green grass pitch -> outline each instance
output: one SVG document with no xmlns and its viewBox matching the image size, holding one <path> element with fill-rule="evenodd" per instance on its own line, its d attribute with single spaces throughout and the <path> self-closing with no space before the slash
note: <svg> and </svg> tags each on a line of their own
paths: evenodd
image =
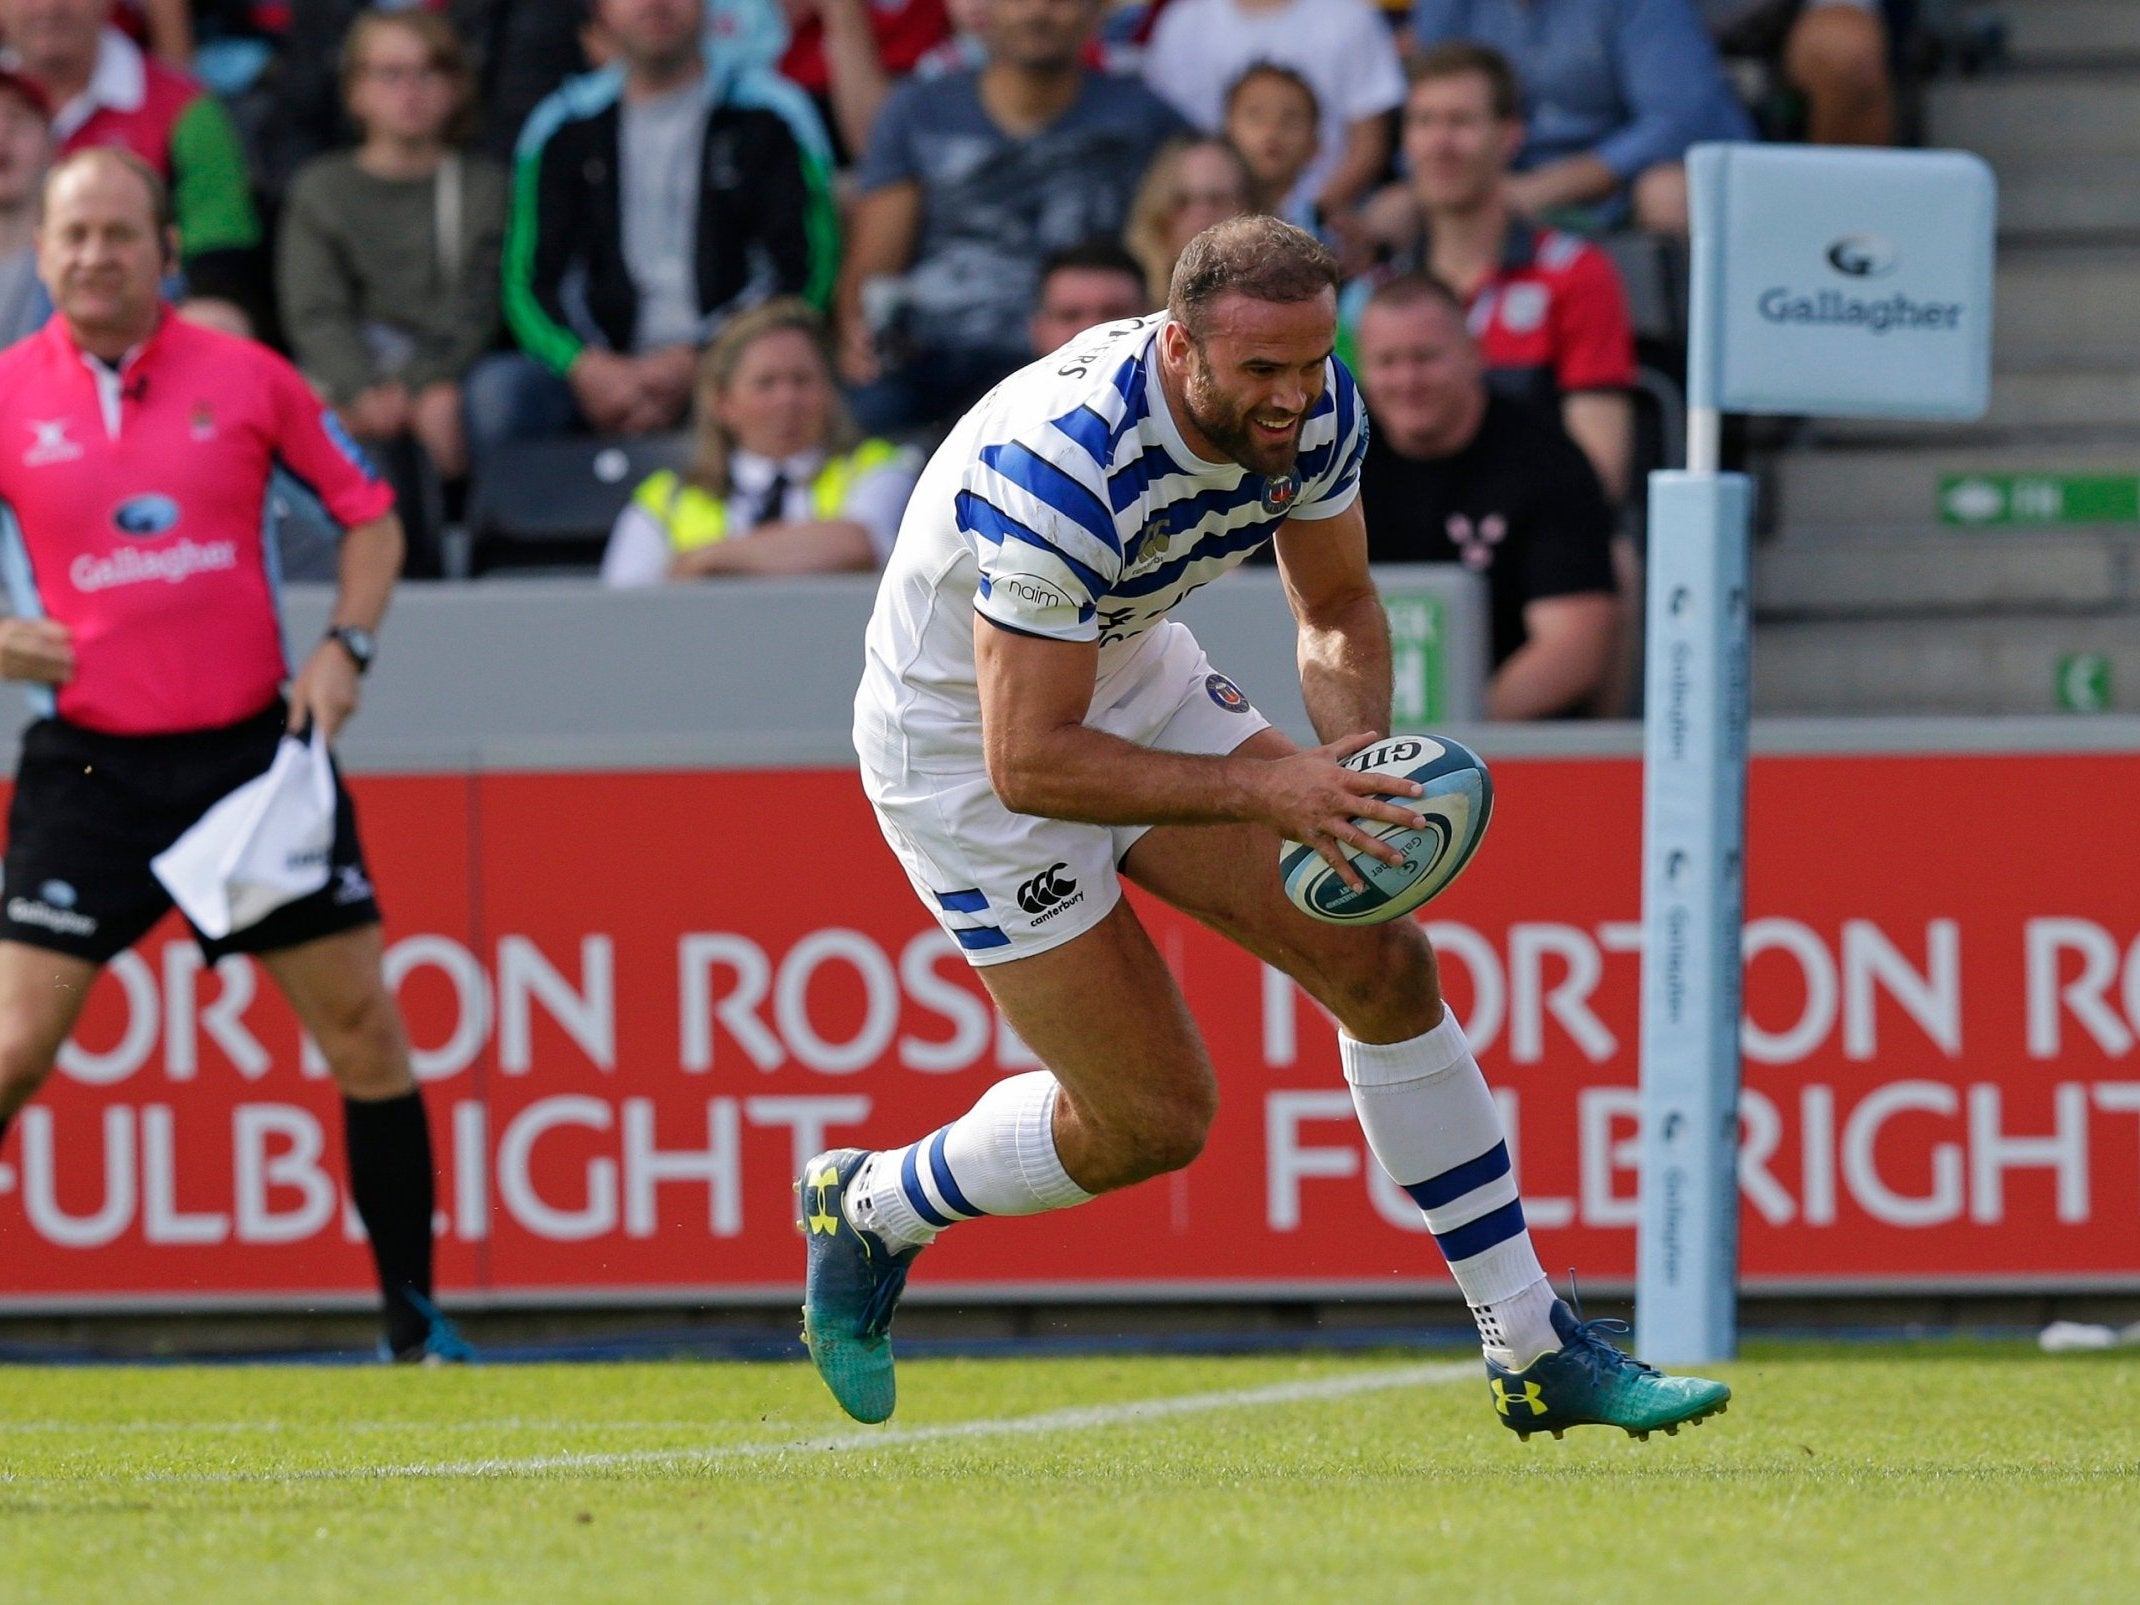
<svg viewBox="0 0 2140 1605">
<path fill-rule="evenodd" d="M 688 1363 L 411 1370 L 276 1367 L 0 1369 L 0 1600 L 807 1600 L 819 1605 L 878 1600 L 1455 1600 L 2130 1601 L 2140 1597 L 2140 1362 L 2123 1355 L 2042 1358 L 2016 1345 L 1843 1349 L 1769 1345 L 1723 1371 L 1737 1392 L 1728 1416 L 1644 1445 L 1600 1428 L 1520 1445 L 1494 1419 L 1477 1364 L 1412 1356 L 908 1361 L 890 1429 L 851 1428 L 802 1365 Z"/>
</svg>

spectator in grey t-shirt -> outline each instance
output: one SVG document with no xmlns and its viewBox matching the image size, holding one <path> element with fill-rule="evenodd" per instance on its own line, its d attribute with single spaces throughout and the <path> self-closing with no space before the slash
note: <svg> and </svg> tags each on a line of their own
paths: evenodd
<svg viewBox="0 0 2140 1605">
<path fill-rule="evenodd" d="M 1097 236 L 1120 234 L 1144 169 L 1161 142 L 1185 126 L 1176 114 L 1140 83 L 1088 69 L 1082 57 L 1100 19 L 1103 0 L 992 0 L 986 28 L 987 66 L 905 86 L 885 105 L 858 170 L 858 202 L 837 297 L 842 376 L 855 387 L 854 408 L 865 429 L 880 431 L 948 419 L 1029 358 L 1026 325 L 1043 262 L 1055 251 Z"/>
</svg>

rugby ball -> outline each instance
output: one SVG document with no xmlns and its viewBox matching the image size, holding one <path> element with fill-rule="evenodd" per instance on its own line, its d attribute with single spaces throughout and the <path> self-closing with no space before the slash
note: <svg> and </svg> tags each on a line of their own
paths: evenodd
<svg viewBox="0 0 2140 1605">
<path fill-rule="evenodd" d="M 1355 850 L 1346 854 L 1366 885 L 1355 892 L 1317 851 L 1290 840 L 1281 845 L 1280 872 L 1284 891 L 1294 906 L 1313 918 L 1336 924 L 1374 924 L 1411 914 L 1445 889 L 1469 862 L 1485 833 L 1492 812 L 1493 788 L 1487 769 L 1476 753 L 1450 738 L 1420 735 L 1389 737 L 1342 761 L 1346 769 L 1420 783 L 1425 789 L 1420 797 L 1393 797 L 1426 819 L 1420 828 L 1363 819 L 1355 823 L 1404 853 L 1404 863 L 1394 866 Z"/>
</svg>

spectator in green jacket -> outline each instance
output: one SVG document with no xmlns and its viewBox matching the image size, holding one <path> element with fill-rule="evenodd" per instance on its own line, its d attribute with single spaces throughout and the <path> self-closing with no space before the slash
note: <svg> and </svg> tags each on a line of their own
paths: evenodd
<svg viewBox="0 0 2140 1605">
<path fill-rule="evenodd" d="M 54 108 L 54 132 L 61 157 L 87 147 L 119 145 L 137 155 L 169 183 L 177 220 L 186 297 L 181 312 L 241 332 L 250 332 L 255 312 L 262 310 L 261 227 L 252 203 L 243 148 L 234 125 L 221 103 L 190 76 L 151 57 L 111 23 L 113 0 L 0 0 L 0 26 L 10 46 L 10 66 L 39 85 Z"/>
<path fill-rule="evenodd" d="M 570 82 L 536 109 L 521 137 L 504 263 L 504 312 L 522 351 L 485 360 L 469 378 L 467 411 L 474 453 L 495 441 L 572 432 L 641 433 L 677 427 L 689 406 L 700 351 L 732 314 L 776 294 L 801 294 L 822 307 L 837 269 L 837 234 L 823 127 L 802 92 L 769 72 L 701 51 L 701 0 L 600 0 L 593 16 L 614 56 L 606 69 Z"/>
</svg>

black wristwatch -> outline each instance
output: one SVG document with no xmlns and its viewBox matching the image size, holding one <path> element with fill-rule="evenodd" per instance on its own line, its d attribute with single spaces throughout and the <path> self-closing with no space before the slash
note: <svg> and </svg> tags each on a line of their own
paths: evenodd
<svg viewBox="0 0 2140 1605">
<path fill-rule="evenodd" d="M 331 627 L 326 633 L 326 639 L 339 643 L 352 659 L 359 674 L 367 673 L 376 655 L 376 638 L 370 631 L 354 626 L 343 625 Z"/>
</svg>

